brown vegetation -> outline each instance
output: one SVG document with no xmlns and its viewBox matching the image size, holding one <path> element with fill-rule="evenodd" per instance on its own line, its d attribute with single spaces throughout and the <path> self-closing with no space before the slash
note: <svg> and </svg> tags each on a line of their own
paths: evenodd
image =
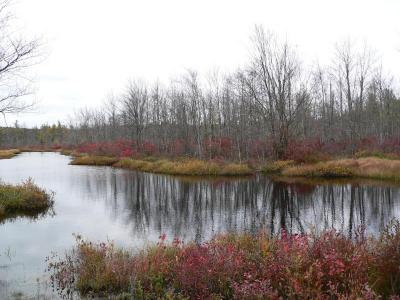
<svg viewBox="0 0 400 300">
<path fill-rule="evenodd" d="M 18 149 L 10 149 L 8 150 L 0 150 L 0 159 L 8 159 L 13 157 L 22 152 Z"/>
<path fill-rule="evenodd" d="M 101 156 L 82 156 L 80 157 L 76 157 L 69 163 L 72 165 L 84 165 L 103 166 L 110 166 L 118 162 L 118 158 L 109 157 Z"/>
<path fill-rule="evenodd" d="M 289 167 L 282 170 L 281 174 L 285 176 L 325 177 L 358 177 L 382 179 L 400 180 L 400 161 L 384 159 L 375 157 L 366 157 L 368 158 L 350 159 L 345 159 L 335 160 L 313 164 L 307 164 Z"/>
<path fill-rule="evenodd" d="M 117 168 L 121 168 L 146 172 L 176 175 L 203 176 L 211 175 L 228 176 L 241 176 L 254 174 L 255 171 L 250 168 L 247 164 L 229 163 L 219 163 L 211 161 L 207 161 L 192 159 L 172 160 L 152 158 L 137 159 L 125 158 L 121 159 L 101 156 L 84 156 L 74 158 L 71 163 L 73 165 L 85 165 L 108 166 L 112 166 Z"/>
<path fill-rule="evenodd" d="M 198 160 L 192 159 L 179 161 L 163 160 L 150 161 L 125 158 L 121 160 L 113 166 L 116 167 L 149 172 L 176 175 L 204 176 L 209 175 L 233 176 L 242 175 L 250 175 L 254 173 L 254 170 L 250 169 L 246 164 L 226 163 L 219 164 L 215 162 Z"/>
</svg>

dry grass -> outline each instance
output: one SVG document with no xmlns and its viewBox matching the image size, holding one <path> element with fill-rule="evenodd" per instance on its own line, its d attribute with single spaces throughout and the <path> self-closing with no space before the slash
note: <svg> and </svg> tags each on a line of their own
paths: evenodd
<svg viewBox="0 0 400 300">
<path fill-rule="evenodd" d="M 271 174 L 272 173 L 278 173 L 280 172 L 284 169 L 295 164 L 295 161 L 291 160 L 278 160 L 280 161 L 275 161 L 269 162 L 262 168 L 262 172 L 265 173 Z"/>
<path fill-rule="evenodd" d="M 128 159 L 122 159 L 112 166 L 116 167 L 147 172 L 175 175 L 203 176 L 212 175 L 231 176 L 250 175 L 254 173 L 254 171 L 244 164 L 237 164 L 233 163 L 223 164 L 219 164 L 212 162 L 192 159 L 180 161 L 160 160 L 153 161 Z"/>
<path fill-rule="evenodd" d="M 83 156 L 81 157 L 76 157 L 69 163 L 72 165 L 84 165 L 103 166 L 110 166 L 118 162 L 118 159 L 116 158 L 101 156 Z"/>
<path fill-rule="evenodd" d="M 18 154 L 19 154 L 22 152 L 18 149 L 10 149 L 8 150 L 0 150 L 0 159 L 9 159 L 17 155 Z"/>
<path fill-rule="evenodd" d="M 321 177 L 357 177 L 368 178 L 383 179 L 400 180 L 400 161 L 377 158 L 378 157 L 366 157 L 368 158 L 350 159 L 344 159 L 318 163 L 316 164 L 295 166 L 286 168 L 282 171 L 282 175 L 287 176 Z"/>
</svg>

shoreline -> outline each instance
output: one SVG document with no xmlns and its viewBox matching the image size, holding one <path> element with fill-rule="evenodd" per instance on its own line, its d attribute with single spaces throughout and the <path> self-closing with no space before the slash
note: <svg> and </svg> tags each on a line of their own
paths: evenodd
<svg viewBox="0 0 400 300">
<path fill-rule="evenodd" d="M 88 155 L 83 153 L 78 153 L 74 150 L 70 149 L 26 149 L 20 149 L 0 150 L 0 159 L 7 159 L 12 158 L 21 153 L 28 152 L 55 152 L 72 157 L 71 165 L 100 166 L 109 166 L 117 168 L 133 170 L 157 174 L 163 174 L 179 176 L 206 176 L 215 177 L 224 176 L 231 177 L 250 176 L 260 173 L 270 176 L 277 177 L 299 179 L 318 179 L 322 180 L 343 179 L 370 179 L 393 182 L 400 182 L 400 160 L 395 159 L 372 156 L 357 158 L 341 158 L 311 163 L 296 163 L 295 161 L 287 160 L 264 162 L 260 162 L 254 166 L 253 164 L 228 161 L 202 160 L 194 158 L 179 157 L 175 158 L 152 157 L 130 158 L 120 158 L 113 156 Z"/>
</svg>

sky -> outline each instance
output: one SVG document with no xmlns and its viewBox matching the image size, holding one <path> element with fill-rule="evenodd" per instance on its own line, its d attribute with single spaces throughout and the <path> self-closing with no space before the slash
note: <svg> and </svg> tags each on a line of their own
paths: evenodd
<svg viewBox="0 0 400 300">
<path fill-rule="evenodd" d="M 25 35 L 40 37 L 44 44 L 44 60 L 30 71 L 34 80 L 35 92 L 31 97 L 38 103 L 33 112 L 7 116 L 7 124 L 13 124 L 17 118 L 20 125 L 30 127 L 59 121 L 64 122 L 80 108 L 100 106 L 109 93 L 121 94 L 129 80 L 139 78 L 148 82 L 159 80 L 165 83 L 189 69 L 197 70 L 201 75 L 213 70 L 232 71 L 248 62 L 251 50 L 250 37 L 256 24 L 260 24 L 296 46 L 305 64 L 312 64 L 316 62 L 329 63 L 336 43 L 350 38 L 360 42 L 366 41 L 377 53 L 388 73 L 400 80 L 400 0 L 394 0 L 223 0 L 129 0 L 18 0 L 13 9 L 17 18 L 16 25 Z"/>
</svg>

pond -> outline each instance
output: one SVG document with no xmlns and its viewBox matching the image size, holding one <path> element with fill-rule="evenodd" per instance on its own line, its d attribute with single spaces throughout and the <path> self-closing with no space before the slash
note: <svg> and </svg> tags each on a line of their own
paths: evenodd
<svg viewBox="0 0 400 300">
<path fill-rule="evenodd" d="M 385 182 L 330 182 L 326 183 L 278 181 L 260 175 L 239 179 L 217 178 L 180 178 L 164 175 L 158 175 L 104 167 L 68 166 L 70 158 L 56 153 L 24 153 L 10 160 L 0 160 L 0 178 L 6 183 L 18 183 L 30 177 L 40 186 L 55 192 L 55 202 L 54 211 L 38 219 L 20 218 L 0 223 L 0 299 L 11 299 L 22 295 L 38 298 L 56 298 L 47 282 L 45 258 L 53 252 L 63 253 L 74 245 L 74 233 L 95 241 L 113 240 L 118 245 L 137 249 L 146 244 L 157 241 L 162 233 L 171 239 L 175 237 L 189 241 L 201 242 L 218 233 L 245 231 L 256 233 L 262 230 L 277 234 L 282 228 L 292 233 L 315 232 L 334 228 L 350 236 L 361 226 L 370 234 L 377 234 L 391 219 L 400 217 L 400 187 Z"/>
</svg>

